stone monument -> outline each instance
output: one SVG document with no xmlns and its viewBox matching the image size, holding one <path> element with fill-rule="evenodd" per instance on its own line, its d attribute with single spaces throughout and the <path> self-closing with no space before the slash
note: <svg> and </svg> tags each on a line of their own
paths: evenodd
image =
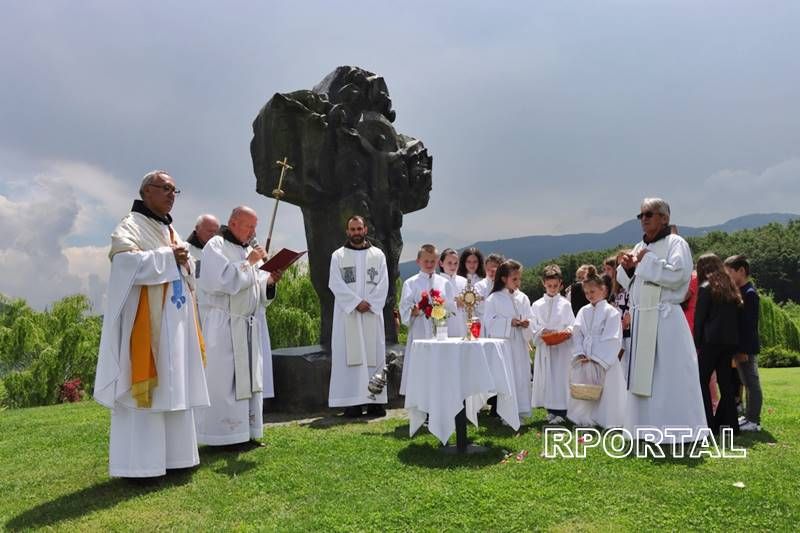
<svg viewBox="0 0 800 533">
<path fill-rule="evenodd" d="M 395 284 L 398 277 L 398 263 L 403 244 L 401 234 L 403 215 L 424 208 L 429 202 L 432 159 L 421 141 L 397 132 L 393 126 L 395 115 L 384 78 L 358 67 L 343 66 L 337 68 L 312 89 L 275 94 L 260 111 L 253 124 L 254 137 L 251 142 L 251 154 L 259 193 L 270 197 L 278 182 L 281 168 L 274 163 L 287 157 L 293 168 L 282 184 L 283 200 L 300 207 L 304 218 L 311 278 L 321 304 L 321 345 L 329 350 L 334 302 L 327 285 L 331 253 L 343 244 L 345 224 L 350 216 L 358 214 L 365 218 L 369 227 L 369 240 L 385 252 L 390 282 L 389 294 L 383 311 L 387 346 L 397 342 L 395 318 Z"/>
</svg>

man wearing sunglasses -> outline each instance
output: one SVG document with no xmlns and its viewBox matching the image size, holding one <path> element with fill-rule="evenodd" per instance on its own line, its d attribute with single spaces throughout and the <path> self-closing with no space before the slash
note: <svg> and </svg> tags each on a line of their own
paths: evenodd
<svg viewBox="0 0 800 533">
<path fill-rule="evenodd" d="M 670 206 L 661 198 L 645 198 L 642 203 L 638 217 L 644 234 L 642 239 L 629 254 L 623 255 L 617 271 L 617 281 L 629 291 L 633 318 L 631 329 L 631 354 L 627 370 L 629 391 L 625 428 L 635 435 L 637 428 L 657 429 L 663 433 L 667 428 L 682 428 L 683 433 L 675 441 L 689 442 L 696 440 L 701 429 L 707 427 L 698 376 L 698 363 L 692 336 L 679 304 L 685 299 L 693 267 L 691 251 L 687 242 L 681 237 L 670 230 Z"/>
<path fill-rule="evenodd" d="M 193 408 L 210 405 L 204 367 L 205 356 L 193 291 L 194 277 L 187 247 L 174 230 L 170 213 L 179 192 L 172 177 L 166 171 L 158 170 L 145 175 L 139 188 L 140 197 L 111 234 L 111 268 L 94 391 L 95 400 L 111 409 L 109 457 L 109 475 L 116 477 L 152 477 L 165 475 L 167 469 L 186 468 L 199 463 Z"/>
</svg>

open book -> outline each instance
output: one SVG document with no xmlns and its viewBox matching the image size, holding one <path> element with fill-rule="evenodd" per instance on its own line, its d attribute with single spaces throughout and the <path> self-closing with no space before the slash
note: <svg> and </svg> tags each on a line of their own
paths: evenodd
<svg viewBox="0 0 800 533">
<path fill-rule="evenodd" d="M 284 271 L 293 264 L 307 252 L 305 251 L 297 252 L 284 248 L 263 264 L 260 269 L 268 272 L 279 271 Z"/>
</svg>

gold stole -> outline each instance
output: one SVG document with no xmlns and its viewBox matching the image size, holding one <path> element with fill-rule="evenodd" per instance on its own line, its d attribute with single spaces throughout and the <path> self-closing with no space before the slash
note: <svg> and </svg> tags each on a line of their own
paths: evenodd
<svg viewBox="0 0 800 533">
<path fill-rule="evenodd" d="M 155 286 L 141 286 L 138 304 L 130 339 L 131 377 L 131 393 L 139 408 L 150 408 L 152 404 L 152 392 L 158 384 L 158 380 L 156 360 L 160 338 L 161 323 L 168 283 Z M 194 302 L 193 314 L 203 365 L 206 365 L 205 343 L 197 319 L 196 299 L 192 294 Z M 171 244 L 177 243 L 172 226 L 168 226 Z"/>
</svg>

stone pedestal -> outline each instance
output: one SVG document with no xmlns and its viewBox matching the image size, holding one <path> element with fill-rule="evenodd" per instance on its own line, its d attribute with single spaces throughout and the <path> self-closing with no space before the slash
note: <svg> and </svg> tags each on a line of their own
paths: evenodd
<svg viewBox="0 0 800 533">
<path fill-rule="evenodd" d="M 275 397 L 264 401 L 264 412 L 301 413 L 313 413 L 328 409 L 328 399 L 331 369 L 331 355 L 318 345 L 309 346 L 278 349 L 273 350 L 272 357 Z M 399 355 L 399 364 L 392 367 L 388 377 L 388 399 L 390 407 L 402 407 L 403 399 L 399 395 L 399 389 L 402 373 L 402 359 L 405 347 L 400 345 L 389 345 L 386 352 L 393 351 Z"/>
</svg>

